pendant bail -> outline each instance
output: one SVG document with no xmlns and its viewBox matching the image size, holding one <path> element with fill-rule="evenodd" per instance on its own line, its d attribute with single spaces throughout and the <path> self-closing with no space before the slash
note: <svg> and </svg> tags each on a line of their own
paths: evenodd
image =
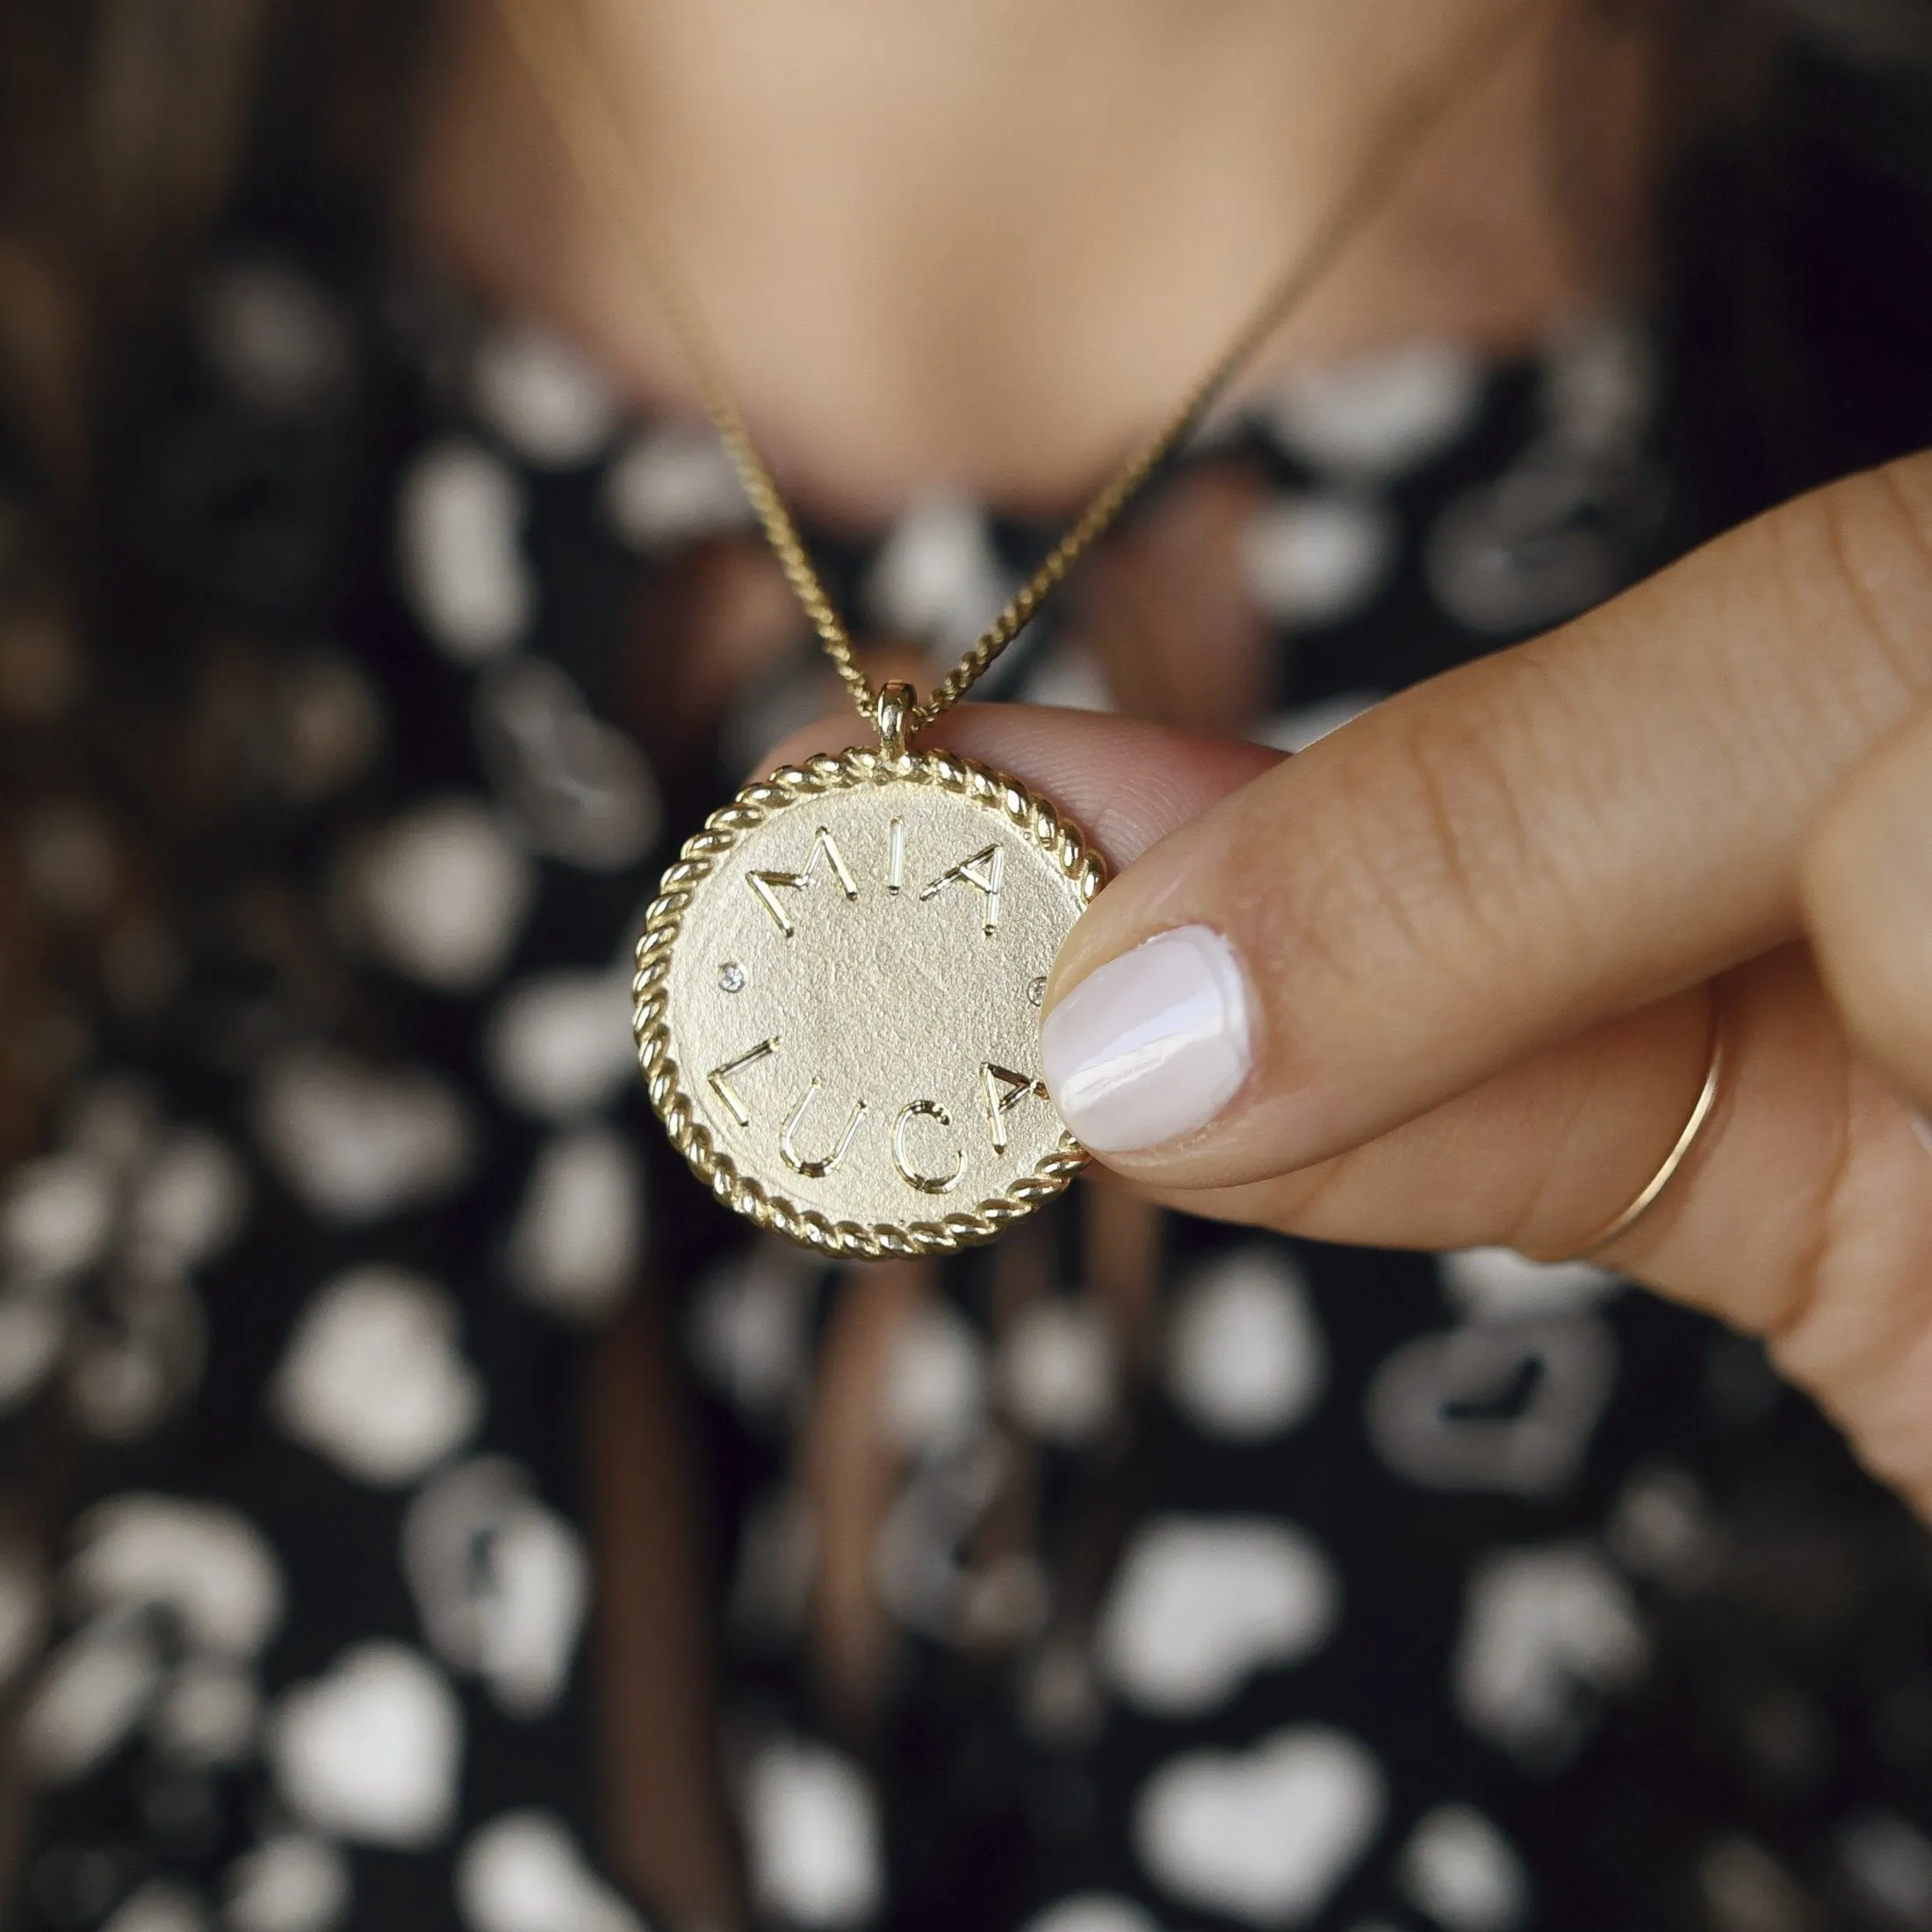
<svg viewBox="0 0 1932 1932">
<path fill-rule="evenodd" d="M 911 684 L 895 680 L 883 684 L 875 701 L 876 724 L 885 757 L 896 762 L 906 755 L 905 736 L 907 722 L 916 709 L 916 696 Z"/>
</svg>

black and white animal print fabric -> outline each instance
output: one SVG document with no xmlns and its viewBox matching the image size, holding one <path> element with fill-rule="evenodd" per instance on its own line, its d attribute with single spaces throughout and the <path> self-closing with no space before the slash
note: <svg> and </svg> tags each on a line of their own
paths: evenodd
<svg viewBox="0 0 1932 1932">
<path fill-rule="evenodd" d="M 33 1932 L 629 1932 L 667 1922 L 600 1859 L 589 1624 L 598 1579 L 581 1428 L 599 1336 L 645 1294 L 685 1393 L 721 1650 L 716 1727 L 758 1923 L 984 1932 L 1581 1932 L 1932 1928 L 1932 1546 L 1748 1344 L 1585 1266 L 1351 1251 L 1178 1220 L 1114 1222 L 1078 1194 L 1021 1233 L 901 1287 L 862 1430 L 888 1474 L 858 1563 L 883 1633 L 870 1718 L 843 1717 L 811 1662 L 828 1491 L 815 1479 L 827 1359 L 864 1281 L 742 1231 L 660 1145 L 630 1057 L 626 958 L 658 869 L 766 744 L 827 705 L 810 638 L 734 677 L 703 744 L 655 747 L 650 673 L 753 544 L 739 491 L 708 432 L 634 419 L 569 350 L 406 278 L 368 283 L 240 248 L 201 280 L 178 377 L 127 458 L 118 508 L 143 603 L 71 675 L 134 682 L 169 752 L 166 890 L 133 894 L 112 790 L 50 766 L 16 832 L 22 871 L 81 988 L 54 1137 L 0 1192 L 0 1409 L 14 1493 L 70 1504 L 46 1537 L 0 1543 L 0 1649 L 30 1800 L 13 1922 Z M 1611 319 L 1503 368 L 1429 342 L 1287 386 L 1214 424 L 1168 487 L 1218 465 L 1249 479 L 1240 567 L 1272 644 L 1251 735 L 1297 748 L 1404 683 L 1573 614 L 1657 562 L 1669 484 L 1653 459 L 1655 379 L 1643 333 Z M 840 595 L 882 632 L 956 652 L 1053 535 L 935 495 L 866 542 L 822 540 Z M 999 667 L 995 697 L 1106 706 L 1106 661 L 1049 614 Z"/>
</svg>

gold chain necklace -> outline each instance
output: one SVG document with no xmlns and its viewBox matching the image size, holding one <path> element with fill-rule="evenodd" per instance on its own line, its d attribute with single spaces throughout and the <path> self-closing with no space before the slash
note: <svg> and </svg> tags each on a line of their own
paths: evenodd
<svg viewBox="0 0 1932 1932">
<path fill-rule="evenodd" d="M 908 746 L 973 685 L 1155 475 L 1388 195 L 1464 89 L 1513 42 L 1546 0 L 1518 0 L 1473 30 L 1395 111 L 1366 163 L 1241 327 L 1157 429 L 1124 461 L 982 636 L 924 701 L 898 681 L 874 690 L 723 375 L 710 332 L 626 150 L 623 132 L 565 0 L 498 0 L 510 37 L 580 177 L 630 245 L 792 591 L 879 743 L 774 771 L 712 814 L 666 873 L 638 946 L 634 1027 L 648 1094 L 675 1145 L 719 1199 L 761 1226 L 848 1259 L 946 1252 L 990 1237 L 1063 1190 L 1087 1157 L 1061 1124 L 1037 1071 L 1037 1012 L 1053 956 L 1107 874 L 1078 828 L 1019 781 L 951 753 Z"/>
</svg>

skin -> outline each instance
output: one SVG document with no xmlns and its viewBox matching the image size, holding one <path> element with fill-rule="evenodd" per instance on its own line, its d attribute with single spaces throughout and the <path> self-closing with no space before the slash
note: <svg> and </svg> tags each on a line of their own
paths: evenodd
<svg viewBox="0 0 1932 1932">
<path fill-rule="evenodd" d="M 1307 0 L 1059 0 L 903 5 L 902 0 L 739 0 L 724 9 L 703 0 L 573 0 L 567 11 L 602 74 L 635 165 L 701 299 L 739 400 L 792 494 L 818 520 L 876 526 L 918 491 L 943 483 L 1014 508 L 1063 515 L 1186 388 L 1379 138 L 1381 120 L 1499 0 L 1382 0 L 1366 9 Z M 1431 333 L 1507 351 L 1596 299 L 1605 267 L 1593 256 L 1624 224 L 1594 191 L 1587 220 L 1554 192 L 1552 105 L 1603 154 L 1622 156 L 1640 120 L 1638 45 L 1578 25 L 1575 0 L 1551 0 L 1547 18 L 1470 90 L 1412 175 L 1271 347 L 1257 378 Z M 647 409 L 692 409 L 681 368 L 616 220 L 573 174 L 487 0 L 454 6 L 415 184 L 413 220 L 428 243 L 494 299 L 574 335 Z M 1612 203 L 1632 199 L 1633 170 L 1614 163 Z"/>
</svg>

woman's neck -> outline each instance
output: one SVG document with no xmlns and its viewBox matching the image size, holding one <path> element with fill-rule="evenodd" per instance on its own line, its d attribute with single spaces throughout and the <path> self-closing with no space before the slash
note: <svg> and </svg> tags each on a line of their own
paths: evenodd
<svg viewBox="0 0 1932 1932">
<path fill-rule="evenodd" d="M 746 411 L 789 479 L 821 512 L 872 518 L 916 488 L 944 482 L 1020 508 L 1063 503 L 1172 402 L 1359 164 L 1389 105 L 1497 0 L 1390 0 L 1366 8 L 1319 0 L 554 0 L 572 9 L 710 317 Z M 1406 184 L 1270 350 L 1273 371 L 1431 332 L 1496 349 L 1518 345 L 1598 295 L 1548 191 L 1550 79 L 1561 0 L 1552 0 L 1551 24 L 1523 38 L 1454 111 Z M 569 167 L 486 0 L 462 0 L 426 134 L 413 207 L 429 241 L 491 296 L 573 334 L 645 404 L 681 404 L 687 388 L 633 260 Z M 1590 108 L 1616 130 L 1633 123 L 1636 58 L 1590 62 Z"/>
</svg>

